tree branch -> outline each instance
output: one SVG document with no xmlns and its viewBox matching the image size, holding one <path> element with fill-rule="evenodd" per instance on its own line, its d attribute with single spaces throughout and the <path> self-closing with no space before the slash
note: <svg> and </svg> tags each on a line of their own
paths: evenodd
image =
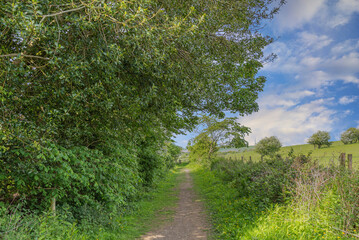
<svg viewBox="0 0 359 240">
<path fill-rule="evenodd" d="M 46 15 L 45 14 L 42 18 L 40 22 L 41 23 L 43 22 L 45 18 L 50 17 L 56 16 L 71 12 L 80 10 L 86 7 L 84 6 L 82 6 L 82 7 L 71 9 L 63 11 L 56 13 Z"/>
<path fill-rule="evenodd" d="M 15 57 L 19 55 L 25 57 L 32 58 L 36 58 L 45 60 L 49 60 L 49 58 L 38 56 L 33 55 L 29 55 L 21 53 L 14 53 L 10 54 L 0 55 L 0 59 L 2 57 Z"/>
</svg>

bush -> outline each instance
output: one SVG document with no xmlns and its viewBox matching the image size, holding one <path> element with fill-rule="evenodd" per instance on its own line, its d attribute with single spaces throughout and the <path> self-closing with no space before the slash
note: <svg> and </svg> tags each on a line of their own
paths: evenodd
<svg viewBox="0 0 359 240">
<path fill-rule="evenodd" d="M 5 202 L 15 202 L 21 198 L 26 200 L 25 208 L 40 212 L 49 209 L 52 198 L 56 198 L 57 207 L 68 206 L 75 217 L 81 220 L 81 208 L 85 207 L 90 210 L 105 212 L 106 210 L 110 212 L 123 207 L 132 201 L 138 198 L 143 186 L 149 187 L 153 184 L 155 177 L 173 166 L 174 156 L 167 156 L 164 151 L 160 152 L 155 149 L 159 148 L 149 141 L 139 146 L 131 148 L 126 148 L 116 141 L 104 144 L 103 150 L 84 147 L 77 147 L 65 148 L 54 143 L 44 142 L 41 146 L 37 144 L 27 145 L 22 149 L 14 148 L 0 152 L 0 199 Z"/>
<path fill-rule="evenodd" d="M 232 160 L 218 159 L 215 163 L 212 168 L 224 181 L 229 182 L 237 189 L 240 196 L 243 197 L 251 197 L 261 204 L 268 205 L 274 203 L 284 202 L 285 198 L 285 189 L 290 185 L 291 179 L 293 176 L 293 172 L 289 170 L 294 160 L 290 159 L 286 160 L 280 159 L 269 160 L 264 162 L 246 162 L 239 160 Z"/>
<path fill-rule="evenodd" d="M 334 166 L 328 167 L 319 166 L 316 162 L 311 161 L 310 154 L 306 155 L 300 154 L 296 156 L 292 150 L 289 160 L 276 159 L 258 163 L 217 159 L 213 166 L 213 171 L 209 171 L 204 168 L 194 173 L 195 179 L 201 186 L 200 190 L 205 196 L 210 209 L 212 220 L 218 239 L 325 239 L 354 239 L 353 235 L 357 235 L 359 223 L 359 172 L 348 171 Z"/>
<path fill-rule="evenodd" d="M 13 150 L 3 153 L 4 168 L 0 169 L 0 175 L 5 177 L 0 181 L 1 197 L 6 201 L 12 201 L 15 196 L 26 199 L 27 207 L 33 210 L 43 211 L 49 207 L 52 198 L 56 198 L 58 205 L 69 204 L 74 210 L 85 204 L 92 206 L 102 205 L 109 209 L 115 207 L 123 206 L 127 201 L 136 195 L 141 182 L 138 172 L 137 159 L 135 155 L 117 144 L 116 149 L 109 155 L 105 155 L 103 151 L 81 147 L 74 147 L 67 149 L 52 143 L 46 143 L 43 147 L 35 148 L 30 146 L 24 150 Z M 10 160 L 13 164 L 5 164 Z"/>
</svg>

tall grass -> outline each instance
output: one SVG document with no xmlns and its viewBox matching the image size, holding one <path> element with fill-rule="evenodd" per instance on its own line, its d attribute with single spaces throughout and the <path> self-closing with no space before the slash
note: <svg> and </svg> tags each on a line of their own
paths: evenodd
<svg viewBox="0 0 359 240">
<path fill-rule="evenodd" d="M 212 219 L 217 239 L 306 239 L 358 239 L 359 221 L 359 173 L 346 171 L 335 166 L 323 166 L 303 155 L 300 155 L 287 160 L 279 159 L 261 162 L 249 162 L 228 160 L 222 159 L 213 164 L 212 171 L 194 164 L 194 179 L 199 191 L 205 199 Z"/>
</svg>

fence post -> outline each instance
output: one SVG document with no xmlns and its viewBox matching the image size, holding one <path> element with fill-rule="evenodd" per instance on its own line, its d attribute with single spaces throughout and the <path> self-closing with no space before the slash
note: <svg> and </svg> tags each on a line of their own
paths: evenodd
<svg viewBox="0 0 359 240">
<path fill-rule="evenodd" d="M 249 156 L 249 161 L 252 161 L 251 156 Z"/>
<path fill-rule="evenodd" d="M 345 153 L 341 153 L 339 159 L 340 163 L 340 167 L 345 168 Z"/>
<path fill-rule="evenodd" d="M 351 170 L 352 170 L 352 154 L 348 154 L 348 169 Z"/>
<path fill-rule="evenodd" d="M 56 214 L 56 199 L 57 198 L 53 197 L 51 203 L 51 211 L 55 217 Z"/>
<path fill-rule="evenodd" d="M 244 159 L 243 155 L 242 157 L 241 155 L 241 161 L 245 160 Z"/>
</svg>

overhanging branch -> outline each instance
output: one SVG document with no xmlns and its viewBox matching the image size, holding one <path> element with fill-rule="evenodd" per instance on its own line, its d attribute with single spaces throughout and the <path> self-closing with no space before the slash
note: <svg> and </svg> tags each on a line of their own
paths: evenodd
<svg viewBox="0 0 359 240">
<path fill-rule="evenodd" d="M 46 19 L 44 18 L 51 17 L 52 17 L 60 15 L 71 12 L 78 11 L 85 8 L 85 6 L 82 6 L 82 7 L 71 9 L 55 13 L 46 15 L 43 16 L 40 22 L 41 23 Z"/>
<path fill-rule="evenodd" d="M 49 60 L 49 58 L 39 56 L 33 55 L 29 55 L 21 53 L 14 53 L 10 54 L 0 55 L 0 58 L 5 57 L 16 57 L 20 55 L 20 56 L 30 58 L 34 58 L 46 60 Z"/>
</svg>

